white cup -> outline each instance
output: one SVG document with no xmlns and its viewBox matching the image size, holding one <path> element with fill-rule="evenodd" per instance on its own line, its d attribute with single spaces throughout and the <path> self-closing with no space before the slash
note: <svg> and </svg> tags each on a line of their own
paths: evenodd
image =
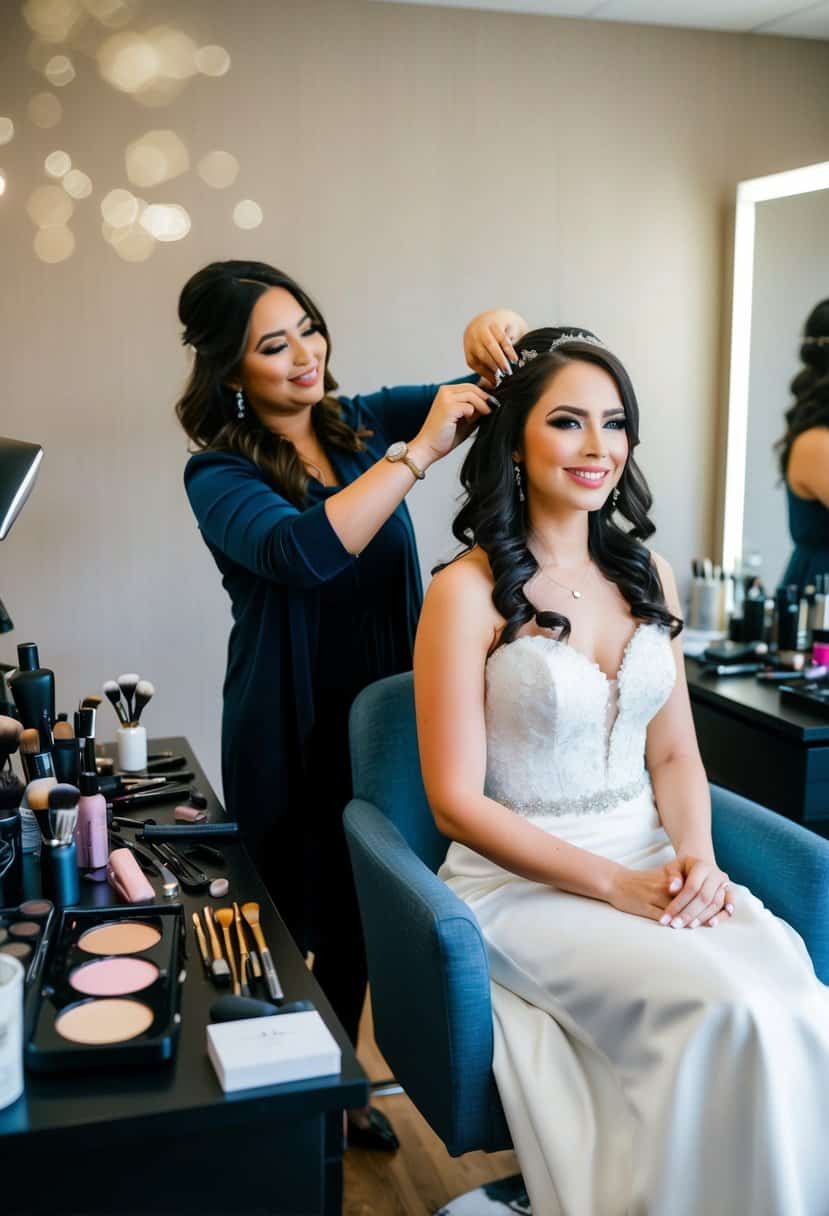
<svg viewBox="0 0 829 1216">
<path fill-rule="evenodd" d="M 12 1104 L 19 1098 L 23 1091 L 23 989 L 25 969 L 19 960 L 7 954 L 0 954 L 0 1110 Z"/>
<path fill-rule="evenodd" d="M 133 772 L 145 769 L 147 764 L 147 737 L 145 728 L 139 725 L 132 727 L 118 727 L 117 734 L 118 761 L 120 770 L 128 772 Z"/>
</svg>

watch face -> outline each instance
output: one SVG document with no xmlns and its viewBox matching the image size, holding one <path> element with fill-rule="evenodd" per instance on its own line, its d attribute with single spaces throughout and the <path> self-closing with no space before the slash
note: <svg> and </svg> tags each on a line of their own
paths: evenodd
<svg viewBox="0 0 829 1216">
<path fill-rule="evenodd" d="M 407 453 L 407 444 L 403 441 L 397 441 L 387 449 L 386 456 L 390 461 L 399 461 Z"/>
</svg>

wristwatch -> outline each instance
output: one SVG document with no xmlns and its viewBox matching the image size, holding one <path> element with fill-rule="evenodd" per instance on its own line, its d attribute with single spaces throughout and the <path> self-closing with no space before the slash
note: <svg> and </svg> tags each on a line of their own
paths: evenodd
<svg viewBox="0 0 829 1216">
<path fill-rule="evenodd" d="M 405 463 L 410 470 L 419 481 L 425 479 L 425 472 L 419 468 L 408 454 L 408 444 L 401 440 L 390 445 L 385 454 L 385 458 L 392 463 L 396 463 L 401 462 Z"/>
</svg>

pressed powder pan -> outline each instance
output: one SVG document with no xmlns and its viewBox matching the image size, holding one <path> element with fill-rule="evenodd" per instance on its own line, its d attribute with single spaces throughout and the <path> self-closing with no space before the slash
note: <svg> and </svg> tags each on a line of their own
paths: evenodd
<svg viewBox="0 0 829 1216">
<path fill-rule="evenodd" d="M 74 1043 L 89 1045 L 105 1045 L 124 1042 L 134 1038 L 143 1033 L 151 1026 L 154 1017 L 153 1012 L 149 1007 L 136 1001 L 124 999 L 103 999 L 86 1001 L 67 1008 L 56 1019 L 55 1028 L 62 1037 Z"/>
<path fill-rule="evenodd" d="M 90 996 L 114 997 L 123 996 L 140 991 L 148 987 L 159 978 L 159 970 L 156 965 L 144 959 L 127 956 L 105 958 L 81 965 L 70 974 L 69 981 L 72 988 L 79 993 Z"/>
<path fill-rule="evenodd" d="M 113 921 L 87 930 L 78 941 L 79 948 L 88 953 L 98 955 L 121 955 L 142 952 L 155 946 L 161 939 L 161 933 L 151 925 L 136 921 Z"/>
</svg>

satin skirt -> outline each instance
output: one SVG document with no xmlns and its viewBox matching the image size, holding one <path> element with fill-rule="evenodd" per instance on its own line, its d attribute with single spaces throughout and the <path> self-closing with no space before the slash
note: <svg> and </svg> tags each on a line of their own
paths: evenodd
<svg viewBox="0 0 829 1216">
<path fill-rule="evenodd" d="M 745 888 L 736 886 L 735 915 L 714 929 L 674 930 L 587 899 L 517 877 L 463 846 L 453 842 L 438 875 L 473 909 L 488 946 L 494 1026 L 494 1073 L 535 1216 L 829 1216 L 829 991 L 817 978 L 801 938 Z M 675 855 L 649 790 L 606 813 L 533 819 L 540 828 L 581 847 L 636 869 L 662 865 Z"/>
</svg>

